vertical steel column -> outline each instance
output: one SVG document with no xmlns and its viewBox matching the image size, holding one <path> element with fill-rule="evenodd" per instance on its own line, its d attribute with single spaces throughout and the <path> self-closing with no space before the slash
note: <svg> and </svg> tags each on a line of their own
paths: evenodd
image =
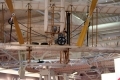
<svg viewBox="0 0 120 80">
<path fill-rule="evenodd" d="M 31 15 L 32 17 L 31 12 L 31 8 L 30 10 L 30 45 L 32 42 L 31 31 L 32 30 L 31 23 Z"/>
<path fill-rule="evenodd" d="M 0 39 L 2 42 L 2 21 L 4 20 L 1 19 L 0 31 Z M 3 9 L 3 5 L 2 3 L 2 7 Z M 2 16 L 2 15 L 1 14 L 1 16 Z"/>
<path fill-rule="evenodd" d="M 93 46 L 93 14 L 92 16 L 92 48 Z"/>
<path fill-rule="evenodd" d="M 62 52 L 60 50 L 60 63 L 62 63 Z"/>
<path fill-rule="evenodd" d="M 96 6 L 96 48 L 97 46 L 97 41 L 98 29 L 98 8 Z"/>
<path fill-rule="evenodd" d="M 32 62 L 31 61 L 31 51 L 32 51 L 31 47 L 28 47 L 27 52 L 28 50 L 28 63 Z"/>
<path fill-rule="evenodd" d="M 29 42 L 29 4 L 28 2 L 28 7 L 27 18 L 28 18 L 27 23 L 27 45 Z"/>
<path fill-rule="evenodd" d="M 69 49 L 66 50 L 62 52 L 64 52 L 64 64 L 68 64 L 69 62 Z"/>
<path fill-rule="evenodd" d="M 49 73 L 48 78 L 48 80 L 51 80 L 51 77 Z"/>
<path fill-rule="evenodd" d="M 89 28 L 90 24 L 89 22 L 87 33 L 87 48 L 89 45 Z"/>
<path fill-rule="evenodd" d="M 0 39 L 2 42 L 2 23 L 0 21 Z"/>
<path fill-rule="evenodd" d="M 71 10 L 70 23 L 71 26 L 70 27 L 70 33 L 71 31 L 72 32 L 73 29 L 72 26 L 73 26 L 72 19 L 73 7 L 73 5 L 71 5 Z M 73 37 L 72 33 L 71 34 L 70 37 L 70 42 L 71 44 L 73 40 L 72 35 Z"/>
<path fill-rule="evenodd" d="M 32 43 L 31 34 L 31 6 L 29 2 L 28 5 L 28 16 L 27 29 L 27 44 L 31 44 Z M 31 59 L 31 51 L 32 51 L 31 47 L 28 47 L 27 52 L 28 50 L 28 63 L 30 63 Z"/>
<path fill-rule="evenodd" d="M 53 40 L 54 36 L 54 32 L 52 32 L 54 25 L 54 10 L 55 4 L 52 4 L 51 7 L 52 11 L 51 12 L 51 40 L 50 44 L 52 45 Z"/>
<path fill-rule="evenodd" d="M 48 75 L 44 76 L 44 80 L 51 80 L 47 77 L 49 76 Z"/>
<path fill-rule="evenodd" d="M 60 51 L 60 63 L 67 64 L 69 63 L 69 49 L 62 51 Z"/>
<path fill-rule="evenodd" d="M 1 25 L 0 29 L 1 28 L 0 32 L 0 36 L 1 42 L 4 42 L 4 5 L 3 4 L 5 3 L 2 3 L 2 16 Z"/>
<path fill-rule="evenodd" d="M 55 75 L 54 73 L 53 78 L 53 80 L 56 80 Z"/>
<path fill-rule="evenodd" d="M 27 44 L 31 44 L 32 41 L 31 36 L 31 12 L 30 3 L 28 3 L 28 16 L 27 29 Z"/>
<path fill-rule="evenodd" d="M 23 79 L 25 75 L 25 70 L 26 66 L 23 64 L 23 60 L 24 62 L 26 60 L 26 56 L 23 51 L 18 51 L 19 60 L 20 62 L 20 66 L 18 72 L 20 79 Z"/>
<path fill-rule="evenodd" d="M 68 80 L 68 78 L 67 73 L 63 73 L 63 78 L 64 80 Z"/>
<path fill-rule="evenodd" d="M 39 80 L 42 80 L 42 76 L 39 72 L 40 77 L 39 75 Z"/>
<path fill-rule="evenodd" d="M 87 33 L 87 47 L 89 42 L 89 40 L 88 42 L 89 32 L 89 28 L 90 24 L 89 22 Z M 89 10 L 89 6 L 87 6 L 87 18 L 88 16 Z"/>
<path fill-rule="evenodd" d="M 71 13 L 70 12 L 66 12 L 67 22 L 67 44 L 70 45 L 70 17 Z"/>
<path fill-rule="evenodd" d="M 88 44 L 89 42 L 88 42 L 88 37 L 89 37 L 89 28 L 88 28 L 88 30 L 87 30 L 87 48 L 89 44 Z M 89 26 L 88 26 L 89 27 Z"/>
<path fill-rule="evenodd" d="M 57 75 L 56 77 L 55 75 L 55 80 L 59 80 Z"/>
</svg>

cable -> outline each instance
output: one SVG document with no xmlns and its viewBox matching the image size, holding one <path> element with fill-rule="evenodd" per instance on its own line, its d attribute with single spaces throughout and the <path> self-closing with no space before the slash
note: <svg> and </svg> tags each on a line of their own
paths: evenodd
<svg viewBox="0 0 120 80">
<path fill-rule="evenodd" d="M 85 22 L 84 22 L 81 24 L 70 33 L 72 33 L 73 32 L 83 25 Z"/>
<path fill-rule="evenodd" d="M 10 43 L 11 41 L 11 37 L 12 31 L 12 27 L 14 23 L 13 22 L 13 18 L 12 16 L 9 20 L 8 18 L 8 22 L 11 26 L 10 31 Z"/>
<path fill-rule="evenodd" d="M 45 35 L 39 33 L 33 30 L 32 31 L 34 32 L 42 36 L 43 37 L 48 38 L 50 38 Z M 19 22 L 18 23 L 27 28 L 26 26 Z"/>
</svg>

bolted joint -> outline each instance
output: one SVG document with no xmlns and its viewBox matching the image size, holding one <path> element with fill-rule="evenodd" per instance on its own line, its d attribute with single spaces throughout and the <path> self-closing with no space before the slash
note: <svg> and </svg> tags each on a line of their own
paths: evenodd
<svg viewBox="0 0 120 80">
<path fill-rule="evenodd" d="M 12 17 L 16 16 L 15 15 L 15 13 L 12 13 Z"/>
<path fill-rule="evenodd" d="M 32 51 L 32 47 L 29 47 L 25 50 L 28 51 Z"/>
<path fill-rule="evenodd" d="M 89 21 L 91 18 L 91 16 L 88 16 Z"/>
</svg>

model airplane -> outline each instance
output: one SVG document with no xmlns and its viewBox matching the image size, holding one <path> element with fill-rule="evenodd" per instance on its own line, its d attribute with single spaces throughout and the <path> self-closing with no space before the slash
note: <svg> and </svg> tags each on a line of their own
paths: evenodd
<svg viewBox="0 0 120 80">
<path fill-rule="evenodd" d="M 12 47 L 6 47 L 6 49 L 10 49 L 21 50 L 26 50 L 28 46 L 32 47 L 33 50 L 42 49 L 49 50 L 53 49 L 51 50 L 60 50 L 58 51 L 63 50 L 69 49 L 75 51 L 90 51 L 88 50 L 92 51 L 96 51 L 101 52 L 103 49 L 106 53 L 107 51 L 110 52 L 114 52 L 115 49 L 111 48 L 105 48 L 89 47 L 82 47 L 87 31 L 88 26 L 90 21 L 90 19 L 95 8 L 97 4 L 97 0 L 94 1 L 92 0 L 91 5 L 89 10 L 89 14 L 87 20 L 86 18 L 85 25 L 83 27 L 77 42 L 77 44 L 78 45 L 74 46 L 68 44 L 60 46 L 61 45 L 48 45 L 50 44 L 46 45 L 37 45 L 27 44 L 23 44 L 25 43 L 20 29 L 18 22 L 16 18 L 16 15 L 15 15 L 12 3 L 12 0 L 5 0 L 8 7 L 10 11 L 13 18 L 13 20 L 15 27 L 18 37 L 18 40 L 19 44 L 6 44 L 6 46 L 12 45 L 10 46 Z M 44 0 L 46 1 L 45 4 L 46 4 L 45 7 L 48 7 L 48 0 Z M 45 21 L 47 20 L 46 17 L 48 10 L 47 8 L 45 15 L 46 13 L 45 17 Z M 61 6 L 64 7 L 65 7 L 62 3 L 64 3 L 64 1 L 61 2 Z M 47 31 L 47 24 L 44 29 L 46 29 L 43 31 Z M 63 12 L 66 13 L 64 12 L 66 11 L 62 10 L 61 14 L 63 14 Z M 60 40 L 64 39 L 60 37 L 58 40 L 58 42 L 60 38 Z M 62 28 L 60 32 L 65 32 L 62 30 Z M 64 40 L 63 41 L 64 43 Z M 62 45 L 62 42 L 61 43 Z M 57 48 L 54 48 L 55 47 Z"/>
<path fill-rule="evenodd" d="M 53 45 L 51 42 L 46 45 L 41 45 L 25 44 L 20 28 L 15 14 L 14 11 L 12 3 L 12 0 L 5 0 L 6 3 L 11 13 L 15 27 L 18 39 L 19 44 L 13 44 L 7 43 L 3 44 L 7 47 L 2 48 L 1 46 L 2 49 L 12 50 L 25 51 L 29 48 L 31 48 L 32 51 L 37 50 L 43 50 L 50 51 L 48 50 L 52 51 L 50 50 L 61 51 L 63 53 L 65 60 L 64 64 L 70 63 L 69 62 L 69 51 L 82 52 L 94 52 L 111 53 L 120 53 L 120 49 L 114 48 L 107 48 L 91 47 L 83 47 L 82 48 L 83 44 L 87 31 L 90 20 L 90 19 L 97 4 L 97 1 L 99 0 L 92 0 L 91 5 L 89 10 L 89 14 L 85 22 L 85 25 L 83 27 L 77 42 L 77 45 L 75 46 L 70 45 L 70 34 L 69 36 L 70 32 L 68 31 L 70 31 L 68 27 L 67 34 L 66 33 L 64 30 L 65 26 L 64 28 L 65 23 L 64 19 L 65 15 L 64 16 L 65 12 L 65 9 L 62 7 L 65 7 L 64 0 L 61 0 L 61 23 L 59 32 L 57 42 L 59 44 Z M 47 32 L 48 26 L 47 28 L 48 24 L 47 26 L 48 18 L 48 12 L 49 12 L 47 8 L 45 10 L 45 24 L 44 31 Z M 54 28 L 52 33 L 51 31 L 50 33 L 53 37 L 56 33 L 56 27 L 54 27 L 54 22 L 53 20 L 52 28 Z M 20 67 L 19 74 L 24 73 L 24 71 L 22 69 L 26 68 L 25 67 L 21 62 Z M 48 7 L 48 0 L 45 0 L 45 7 Z M 64 34 L 68 35 L 67 36 L 67 41 L 65 38 Z M 69 21 L 70 14 L 68 13 L 67 15 L 69 16 L 68 19 Z M 70 25 L 70 22 L 68 22 L 68 25 Z M 59 59 L 62 60 L 62 57 Z M 67 44 L 64 43 L 67 42 Z M 23 77 L 23 76 L 24 75 L 20 76 Z M 50 40 L 53 41 L 55 40 Z"/>
</svg>

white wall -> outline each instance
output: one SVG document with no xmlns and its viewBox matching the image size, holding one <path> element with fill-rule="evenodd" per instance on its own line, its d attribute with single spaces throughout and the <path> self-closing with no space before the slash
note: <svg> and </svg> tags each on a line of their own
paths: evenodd
<svg viewBox="0 0 120 80">
<path fill-rule="evenodd" d="M 101 75 L 101 80 L 116 80 L 116 74 L 114 73 L 106 73 Z"/>
</svg>

